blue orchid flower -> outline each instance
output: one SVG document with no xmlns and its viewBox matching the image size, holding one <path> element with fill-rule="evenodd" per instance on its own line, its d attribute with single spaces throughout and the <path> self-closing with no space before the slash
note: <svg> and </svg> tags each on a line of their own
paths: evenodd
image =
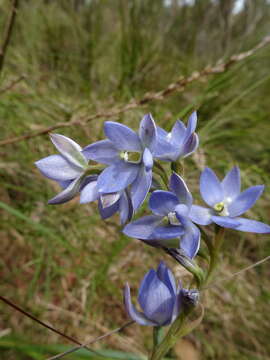
<svg viewBox="0 0 270 360">
<path fill-rule="evenodd" d="M 122 225 L 131 219 L 133 211 L 129 195 L 124 191 L 112 194 L 101 194 L 97 187 L 98 175 L 87 175 L 88 169 L 91 169 L 88 164 L 89 159 L 86 153 L 78 144 L 68 137 L 58 134 L 51 134 L 50 138 L 60 154 L 50 156 L 40 160 L 35 163 L 42 174 L 48 178 L 56 181 L 62 187 L 62 191 L 47 202 L 50 204 L 61 204 L 70 200 L 80 193 L 80 203 L 88 203 L 94 201 L 99 200 L 99 208 L 100 214 L 103 219 L 108 218 L 118 211 L 120 214 L 120 221 Z"/>
<path fill-rule="evenodd" d="M 130 194 L 132 201 L 133 208 L 136 210 L 141 205 L 148 193 L 151 186 L 152 180 L 153 155 L 156 147 L 156 126 L 151 114 L 146 114 L 141 121 L 138 134 L 126 126 L 115 122 L 107 121 L 104 125 L 104 131 L 108 139 L 96 142 L 86 147 L 84 151 L 90 159 L 109 166 L 100 174 L 97 184 L 99 192 L 103 194 L 122 191 L 130 185 Z"/>
<path fill-rule="evenodd" d="M 265 186 L 261 185 L 253 186 L 241 192 L 241 188 L 240 171 L 238 167 L 233 167 L 231 171 L 226 175 L 222 182 L 220 182 L 215 173 L 209 168 L 207 168 L 202 172 L 200 180 L 200 191 L 203 199 L 211 208 L 211 209 L 196 205 L 192 205 L 190 213 L 191 220 L 197 224 L 204 225 L 215 223 L 220 226 L 246 232 L 263 233 L 270 233 L 270 226 L 261 222 L 240 217 L 244 212 L 250 209 L 263 192 Z"/>
<path fill-rule="evenodd" d="M 42 174 L 48 178 L 57 181 L 64 190 L 53 198 L 49 200 L 48 204 L 60 204 L 70 200 L 80 192 L 86 179 L 86 172 L 88 168 L 88 160 L 79 144 L 78 144 L 68 137 L 58 134 L 51 134 L 50 137 L 52 142 L 59 152 L 61 154 L 52 155 L 35 162 L 35 164 Z M 91 183 L 92 178 L 91 177 L 86 181 Z"/>
<path fill-rule="evenodd" d="M 157 142 L 155 157 L 158 159 L 166 161 L 176 161 L 180 158 L 186 157 L 192 153 L 196 150 L 199 144 L 199 140 L 198 136 L 195 132 L 196 127 L 197 123 L 197 114 L 195 110 L 189 117 L 187 127 L 185 126 L 183 122 L 178 120 L 172 128 L 171 132 L 167 133 L 166 131 L 159 127 L 157 127 L 157 135 L 158 133 Z"/>
<path fill-rule="evenodd" d="M 190 212 L 192 204 L 192 196 L 187 187 L 183 179 L 175 173 L 171 175 L 169 187 L 171 191 L 156 190 L 152 193 L 149 200 L 149 207 L 153 214 L 139 219 L 126 225 L 123 231 L 126 235 L 143 240 L 150 245 L 156 246 L 161 245 L 166 247 L 175 248 L 180 247 L 189 258 L 194 258 L 198 251 L 200 246 L 200 232 L 197 226 L 192 223 L 190 216 Z"/>
<path fill-rule="evenodd" d="M 187 290 L 182 288 L 181 283 L 177 288 L 176 286 L 174 277 L 172 273 L 165 263 L 161 262 L 156 271 L 152 269 L 145 275 L 141 283 L 138 296 L 138 301 L 143 312 L 138 311 L 132 303 L 131 300 L 130 289 L 128 284 L 126 284 L 124 294 L 124 300 L 126 311 L 133 320 L 141 325 L 158 326 L 165 326 L 171 324 L 181 312 L 187 301 L 195 305 L 197 304 L 199 295 L 197 290 Z"/>
</svg>

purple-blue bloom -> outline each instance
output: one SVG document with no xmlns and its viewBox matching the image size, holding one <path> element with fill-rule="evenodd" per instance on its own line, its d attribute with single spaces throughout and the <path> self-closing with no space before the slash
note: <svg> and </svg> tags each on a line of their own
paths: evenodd
<svg viewBox="0 0 270 360">
<path fill-rule="evenodd" d="M 123 231 L 128 236 L 142 240 L 151 245 L 162 245 L 166 247 L 175 248 L 180 247 L 191 260 L 198 252 L 200 244 L 200 232 L 197 226 L 193 224 L 190 218 L 190 212 L 192 204 L 192 196 L 187 187 L 183 179 L 175 173 L 171 175 L 169 187 L 171 191 L 156 190 L 152 193 L 149 200 L 149 207 L 154 215 L 145 216 L 139 219 L 126 225 Z"/>
<path fill-rule="evenodd" d="M 138 301 L 143 312 L 137 310 L 131 301 L 130 289 L 128 284 L 126 284 L 124 294 L 124 301 L 127 312 L 132 319 L 141 325 L 158 326 L 164 326 L 168 325 L 174 321 L 188 301 L 188 302 L 195 306 L 198 300 L 198 292 L 193 290 L 187 290 L 182 288 L 181 283 L 177 288 L 176 286 L 174 277 L 172 273 L 165 263 L 161 262 L 156 271 L 152 269 L 145 275 L 141 283 L 138 296 Z"/>
<path fill-rule="evenodd" d="M 50 179 L 57 181 L 64 190 L 53 198 L 49 200 L 49 204 L 60 204 L 70 200 L 80 192 L 86 179 L 85 173 L 88 167 L 88 159 L 79 145 L 71 139 L 65 136 L 58 134 L 51 134 L 50 136 L 51 140 L 59 152 L 60 154 L 49 156 L 40 160 L 35 163 L 38 168 L 43 175 Z M 93 178 L 90 177 L 87 182 L 91 182 Z"/>
<path fill-rule="evenodd" d="M 231 171 L 226 175 L 224 179 L 220 182 L 215 173 L 209 168 L 207 168 L 202 172 L 200 180 L 200 189 L 201 195 L 204 200 L 211 208 L 207 208 L 200 206 L 192 205 L 190 213 L 190 217 L 193 222 L 202 225 L 207 225 L 213 223 L 213 222 L 222 227 L 248 232 L 261 233 L 270 233 L 270 226 L 261 222 L 240 217 L 244 212 L 250 209 L 263 192 L 265 186 L 261 185 L 253 186 L 241 192 L 241 186 L 240 171 L 238 167 L 233 167 Z"/>
<path fill-rule="evenodd" d="M 97 184 L 99 192 L 104 194 L 122 191 L 130 185 L 130 196 L 132 200 L 132 205 L 135 210 L 141 205 L 148 193 L 152 182 L 152 177 L 153 157 L 156 144 L 156 126 L 151 114 L 146 114 L 141 121 L 138 134 L 125 125 L 109 121 L 105 122 L 104 127 L 104 131 L 108 139 L 96 142 L 86 147 L 84 151 L 90 159 L 109 166 L 99 175 Z"/>
<path fill-rule="evenodd" d="M 195 110 L 189 117 L 187 127 L 185 126 L 183 122 L 178 120 L 173 127 L 171 132 L 167 133 L 166 131 L 159 127 L 157 127 L 157 135 L 158 133 L 157 142 L 155 157 L 158 159 L 166 161 L 176 161 L 180 158 L 186 157 L 192 153 L 196 150 L 199 144 L 199 140 L 198 136 L 195 132 L 196 127 L 197 123 L 197 115 Z"/>
<path fill-rule="evenodd" d="M 59 155 L 52 155 L 36 162 L 36 165 L 43 175 L 57 182 L 64 190 L 48 201 L 49 204 L 59 204 L 64 203 L 70 200 L 80 193 L 80 203 L 86 203 L 99 200 L 99 210 L 102 218 L 104 219 L 113 215 L 114 213 L 119 212 L 121 224 L 123 224 L 131 219 L 133 211 L 130 198 L 126 191 L 110 194 L 101 194 L 97 187 L 98 175 L 87 175 L 87 170 L 92 168 L 88 164 L 89 159 L 86 152 L 76 143 L 71 139 L 65 136 L 57 134 L 51 134 L 50 136 L 53 143 L 60 153 Z"/>
</svg>

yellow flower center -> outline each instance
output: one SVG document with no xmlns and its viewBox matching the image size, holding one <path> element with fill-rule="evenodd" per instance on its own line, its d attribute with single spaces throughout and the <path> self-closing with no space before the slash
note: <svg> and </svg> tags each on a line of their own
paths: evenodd
<svg viewBox="0 0 270 360">
<path fill-rule="evenodd" d="M 139 152 L 123 151 L 119 153 L 120 158 L 124 160 L 126 162 L 137 164 L 139 164 L 141 162 L 142 154 Z"/>
<path fill-rule="evenodd" d="M 222 212 L 224 209 L 225 204 L 222 202 L 218 203 L 214 205 L 214 210 L 218 212 Z"/>
</svg>

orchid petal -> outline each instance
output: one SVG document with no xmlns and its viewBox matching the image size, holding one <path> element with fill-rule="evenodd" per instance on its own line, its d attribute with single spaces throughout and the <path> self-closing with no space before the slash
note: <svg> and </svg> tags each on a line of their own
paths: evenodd
<svg viewBox="0 0 270 360">
<path fill-rule="evenodd" d="M 193 133 L 195 132 L 197 124 L 197 113 L 195 110 L 190 116 L 188 120 L 187 130 L 185 135 L 187 136 L 185 137 L 188 137 Z"/>
<path fill-rule="evenodd" d="M 166 140 L 167 135 L 168 137 L 168 132 L 163 129 L 163 128 L 156 126 L 157 132 L 157 140 Z"/>
<path fill-rule="evenodd" d="M 246 219 L 246 218 L 237 217 L 235 220 L 241 225 L 237 226 L 236 230 L 247 232 L 258 233 L 270 233 L 270 226 L 264 223 L 258 221 Z"/>
<path fill-rule="evenodd" d="M 228 228 L 237 229 L 240 224 L 240 222 L 235 218 L 223 216 L 212 216 L 212 220 L 218 225 L 222 227 Z"/>
<path fill-rule="evenodd" d="M 119 161 L 104 169 L 102 173 L 98 176 L 98 186 L 99 192 L 104 193 L 108 193 L 117 192 L 122 190 L 132 183 L 136 178 L 139 172 L 140 166 L 136 164 L 131 164 L 126 162 L 120 159 Z"/>
<path fill-rule="evenodd" d="M 116 122 L 108 121 L 104 123 L 104 131 L 106 135 L 111 141 L 117 149 L 121 150 L 134 151 L 141 151 L 142 147 L 141 146 L 141 142 L 139 136 L 132 130 L 128 127 L 122 124 Z"/>
<path fill-rule="evenodd" d="M 87 161 L 81 151 L 82 151 L 81 147 L 75 142 L 71 139 L 65 136 L 58 134 L 50 134 L 50 136 L 51 140 L 61 155 L 72 164 L 78 167 L 79 168 L 84 169 L 87 165 Z"/>
<path fill-rule="evenodd" d="M 175 211 L 176 215 L 187 218 L 189 213 L 189 208 L 184 204 L 179 204 L 175 207 Z"/>
<path fill-rule="evenodd" d="M 165 225 L 163 226 L 157 226 L 155 227 L 153 232 L 152 233 L 149 237 L 149 239 L 160 240 L 165 240 L 174 239 L 179 237 L 184 234 L 184 230 L 183 226 L 169 225 Z"/>
<path fill-rule="evenodd" d="M 223 187 L 225 199 L 231 201 L 237 196 L 240 194 L 241 182 L 240 176 L 240 172 L 239 168 L 236 166 L 229 171 L 221 183 L 222 187 Z"/>
<path fill-rule="evenodd" d="M 178 147 L 182 144 L 185 138 L 186 130 L 186 128 L 183 122 L 179 120 L 177 120 L 174 125 L 171 132 L 171 139 L 170 139 L 173 144 Z"/>
<path fill-rule="evenodd" d="M 58 183 L 61 187 L 63 189 L 67 188 L 70 184 L 70 182 L 71 184 L 73 180 L 67 180 L 63 181 L 57 181 Z"/>
<path fill-rule="evenodd" d="M 147 172 L 148 171 L 151 169 L 152 169 L 153 165 L 153 158 L 152 154 L 148 148 L 145 148 L 145 149 L 143 153 L 143 162 Z"/>
<path fill-rule="evenodd" d="M 92 181 L 90 182 L 82 188 L 80 195 L 80 203 L 83 204 L 95 201 L 99 198 L 99 195 L 97 185 L 97 181 Z"/>
<path fill-rule="evenodd" d="M 167 286 L 170 291 L 172 296 L 176 295 L 176 286 L 174 277 L 170 269 L 166 266 L 164 262 L 161 261 L 158 267 L 157 271 L 157 275 L 160 280 Z"/>
<path fill-rule="evenodd" d="M 190 135 L 190 136 L 186 141 L 183 146 L 179 156 L 180 157 L 184 158 L 188 156 L 194 152 L 195 152 L 199 145 L 199 138 L 197 134 L 194 133 Z"/>
<path fill-rule="evenodd" d="M 116 202 L 112 205 L 108 207 L 104 208 L 102 206 L 101 200 L 99 199 L 98 205 L 100 216 L 103 218 L 101 219 L 106 219 L 114 215 L 119 209 L 119 201 Z"/>
<path fill-rule="evenodd" d="M 141 306 L 146 317 L 151 320 L 160 325 L 164 325 L 170 323 L 171 318 L 174 304 L 174 298 L 167 287 L 163 282 L 159 280 L 158 276 L 155 273 L 152 279 L 150 283 L 149 283 L 147 291 L 144 292 L 144 296 L 141 300 L 142 304 Z"/>
<path fill-rule="evenodd" d="M 195 205 L 192 205 L 190 210 L 189 217 L 194 223 L 201 225 L 208 225 L 212 223 L 213 222 L 212 219 L 213 211 L 210 209 Z"/>
<path fill-rule="evenodd" d="M 131 186 L 130 195 L 132 200 L 132 204 L 135 211 L 138 209 L 145 199 L 150 189 L 152 182 L 152 170 L 147 171 L 142 166 L 135 180 L 132 184 Z"/>
<path fill-rule="evenodd" d="M 218 203 L 222 201 L 223 201 L 224 197 L 223 189 L 220 182 L 214 172 L 209 168 L 205 168 L 201 175 L 200 182 L 200 189 L 201 195 L 204 200 L 209 206 L 213 206 Z"/>
<path fill-rule="evenodd" d="M 170 142 L 162 140 L 160 140 L 157 142 L 156 149 L 154 155 L 155 158 L 165 161 L 176 161 L 178 157 L 178 145 L 177 147 L 170 143 Z"/>
<path fill-rule="evenodd" d="M 72 180 L 77 177 L 81 175 L 82 171 L 81 169 L 72 165 L 61 155 L 52 155 L 35 162 L 35 164 L 43 175 L 53 180 L 61 181 Z"/>
<path fill-rule="evenodd" d="M 130 237 L 135 238 L 142 239 L 146 240 L 149 239 L 154 230 L 162 221 L 163 217 L 153 215 L 149 215 L 141 218 L 126 225 L 123 230 L 123 233 Z"/>
<path fill-rule="evenodd" d="M 134 306 L 131 301 L 130 289 L 128 284 L 126 284 L 124 294 L 124 302 L 126 310 L 129 315 L 133 320 L 141 325 L 155 326 L 159 325 L 154 322 L 147 319 L 146 317 L 143 313 L 138 311 Z"/>
<path fill-rule="evenodd" d="M 262 185 L 257 185 L 259 186 L 254 186 L 247 189 L 238 195 L 228 206 L 228 208 L 229 216 L 233 217 L 238 216 L 242 214 L 249 209 L 250 209 L 260 196 L 264 190 L 264 186 Z"/>
<path fill-rule="evenodd" d="M 48 201 L 48 204 L 61 204 L 66 202 L 70 200 L 75 197 L 78 193 L 80 189 L 81 184 L 83 180 L 82 177 L 78 177 L 80 178 L 75 179 L 71 184 L 60 193 L 53 198 Z"/>
<path fill-rule="evenodd" d="M 174 173 L 171 175 L 169 187 L 171 191 L 176 195 L 179 200 L 179 202 L 184 204 L 187 205 L 187 206 L 189 209 L 192 204 L 192 196 L 188 189 L 186 184 L 184 181 L 178 174 Z"/>
<path fill-rule="evenodd" d="M 132 203 L 130 198 L 127 194 L 126 191 L 124 191 L 119 201 L 119 205 L 120 221 L 121 225 L 125 224 L 128 221 L 130 221 L 133 215 L 133 208 Z"/>
<path fill-rule="evenodd" d="M 155 270 L 151 269 L 145 274 L 145 275 L 141 282 L 139 289 L 138 297 L 138 301 L 142 309 L 143 309 L 147 295 L 149 287 L 154 278 L 155 278 L 156 274 Z"/>
<path fill-rule="evenodd" d="M 157 133 L 156 126 L 151 114 L 146 114 L 141 121 L 139 131 L 139 136 L 141 140 L 145 147 L 149 148 L 150 152 L 154 152 L 156 145 L 157 137 Z"/>
<path fill-rule="evenodd" d="M 121 193 L 122 192 L 115 192 L 117 193 L 103 194 L 100 197 L 101 204 L 103 208 L 109 207 L 115 203 L 120 199 Z"/>
<path fill-rule="evenodd" d="M 111 141 L 106 139 L 107 140 L 102 140 L 89 145 L 84 148 L 83 151 L 84 156 L 89 160 L 90 159 L 97 162 L 104 164 L 108 164 L 109 165 L 119 159 L 119 151 L 114 145 Z"/>
<path fill-rule="evenodd" d="M 182 238 L 181 236 L 180 246 L 181 248 L 190 259 L 193 259 L 196 255 L 199 249 L 200 245 L 200 231 L 191 221 L 187 220 L 184 227 L 185 228 L 185 232 L 183 236 Z"/>
<path fill-rule="evenodd" d="M 171 322 L 174 322 L 175 320 L 178 316 L 180 312 L 182 303 L 182 290 L 181 292 L 182 286 L 180 281 L 179 284 L 177 291 L 177 294 L 176 294 L 174 306 L 172 316 Z"/>
<path fill-rule="evenodd" d="M 149 201 L 149 207 L 153 213 L 157 215 L 164 216 L 168 215 L 168 213 L 173 212 L 176 206 L 179 202 L 175 194 L 172 193 L 172 192 L 160 190 L 155 190 L 151 195 Z"/>
</svg>

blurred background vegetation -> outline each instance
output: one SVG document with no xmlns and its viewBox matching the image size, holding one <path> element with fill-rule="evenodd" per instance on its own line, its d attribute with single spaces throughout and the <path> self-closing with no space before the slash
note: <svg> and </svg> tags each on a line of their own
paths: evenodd
<svg viewBox="0 0 270 360">
<path fill-rule="evenodd" d="M 20 77 L 25 77 L 6 91 L 0 92 L 0 138 L 4 139 L 122 105 L 149 92 L 161 90 L 180 76 L 186 76 L 231 55 L 252 48 L 269 32 L 270 2 L 265 0 L 53 0 L 21 0 L 9 47 L 0 77 L 0 91 Z M 122 303 L 122 287 L 127 280 L 135 291 L 144 273 L 164 258 L 178 277 L 188 282 L 188 275 L 176 264 L 162 254 L 120 234 L 116 218 L 105 223 L 100 220 L 95 204 L 79 205 L 77 199 L 62 206 L 49 206 L 45 203 L 60 189 L 40 175 L 33 162 L 54 152 L 47 135 L 0 147 L 0 213 L 1 221 L 0 274 L 0 293 L 55 327 L 83 341 L 128 321 Z M 192 109 L 198 109 L 201 147 L 195 158 L 185 160 L 185 178 L 198 201 L 199 168 L 206 164 L 211 167 L 222 177 L 233 164 L 241 166 L 243 186 L 265 183 L 265 193 L 248 215 L 259 220 L 269 222 L 270 181 L 269 177 L 270 133 L 269 117 L 270 113 L 270 45 L 223 73 L 204 78 L 187 87 L 184 92 L 175 93 L 165 99 L 112 118 L 136 129 L 143 114 L 151 111 L 158 125 L 170 130 L 172 123 L 180 116 L 185 122 Z M 269 330 L 270 281 L 268 263 L 205 292 L 202 299 L 206 312 L 204 321 L 196 331 L 176 347 L 175 356 L 181 360 L 211 359 L 260 360 L 270 358 Z M 0 334 L 0 359 L 43 359 L 64 349 L 70 343 L 1 303 Z M 246 266 L 269 254 L 270 246 L 266 236 L 241 233 L 228 230 L 222 259 L 217 277 L 225 276 Z M 151 348 L 151 329 L 134 325 L 121 333 L 95 345 L 95 349 L 117 349 L 144 354 Z M 101 138 L 104 118 L 96 120 L 83 127 L 79 126 L 57 130 L 84 146 Z M 10 11 L 10 0 L 0 0 L 0 34 L 3 34 Z M 98 355 L 81 352 L 65 358 L 75 359 L 102 358 Z M 106 359 L 120 358 L 120 354 L 105 353 Z"/>
</svg>

